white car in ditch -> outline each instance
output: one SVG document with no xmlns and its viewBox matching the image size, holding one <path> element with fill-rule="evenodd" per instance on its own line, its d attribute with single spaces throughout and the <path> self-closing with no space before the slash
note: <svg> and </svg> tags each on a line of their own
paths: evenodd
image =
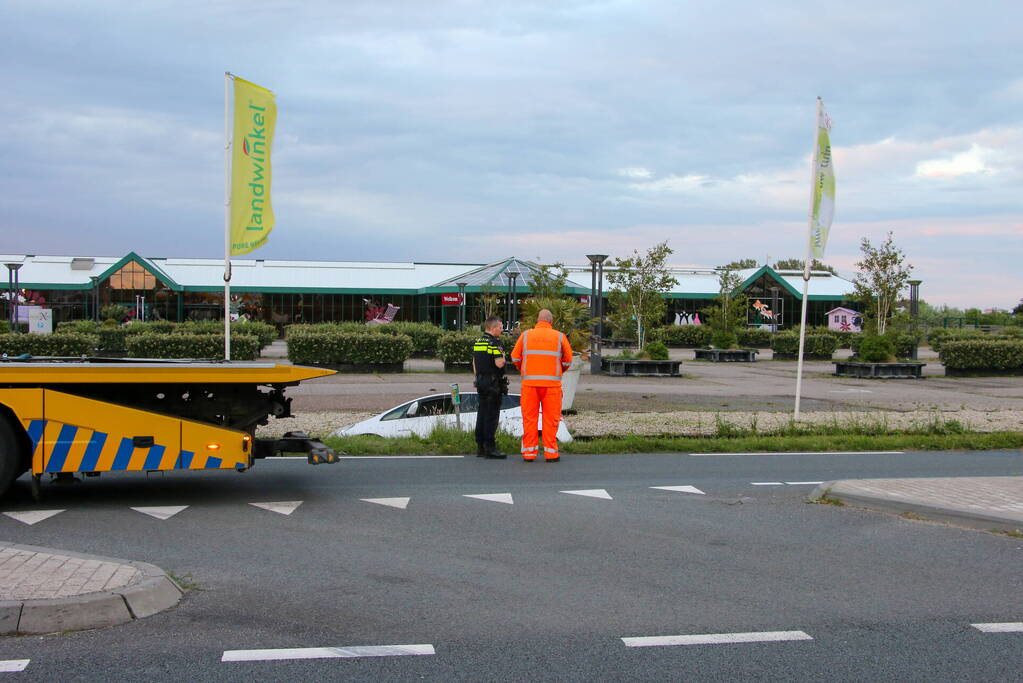
<svg viewBox="0 0 1023 683">
<path fill-rule="evenodd" d="M 462 430 L 474 431 L 478 404 L 478 394 L 474 392 L 461 393 L 460 416 L 456 416 L 454 403 L 451 394 L 434 394 L 409 401 L 378 415 L 334 432 L 333 436 L 348 436 L 370 434 L 385 437 L 405 437 L 413 435 L 427 437 L 439 426 L 455 428 L 460 418 Z M 503 397 L 499 418 L 499 429 L 516 437 L 521 437 L 523 432 L 519 394 L 509 394 Z M 559 441 L 566 443 L 574 440 L 566 427 L 565 420 L 560 420 L 557 435 Z"/>
</svg>

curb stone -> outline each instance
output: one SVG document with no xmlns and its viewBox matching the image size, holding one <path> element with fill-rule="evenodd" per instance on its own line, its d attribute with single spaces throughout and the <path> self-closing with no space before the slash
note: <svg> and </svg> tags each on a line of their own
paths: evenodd
<svg viewBox="0 0 1023 683">
<path fill-rule="evenodd" d="M 996 512 L 981 512 L 977 510 L 947 505 L 939 505 L 919 502 L 891 497 L 870 495 L 843 487 L 844 484 L 855 484 L 857 480 L 841 480 L 821 483 L 806 497 L 809 502 L 825 497 L 838 500 L 850 506 L 895 514 L 912 513 L 920 516 L 926 521 L 940 522 L 983 531 L 1018 531 L 1023 529 L 1023 521 L 1019 516 L 1003 515 Z"/>
<path fill-rule="evenodd" d="M 141 576 L 136 582 L 110 590 L 92 592 L 61 598 L 16 600 L 0 601 L 0 635 L 29 634 L 41 634 L 108 627 L 147 617 L 175 606 L 183 595 L 182 590 L 163 570 L 152 564 L 28 545 L 0 543 L 5 547 L 31 552 L 45 553 L 87 560 L 121 564 L 135 569 Z"/>
</svg>

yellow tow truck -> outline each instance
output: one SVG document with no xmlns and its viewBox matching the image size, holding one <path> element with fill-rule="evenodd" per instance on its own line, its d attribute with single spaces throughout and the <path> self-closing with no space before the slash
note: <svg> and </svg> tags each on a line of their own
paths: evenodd
<svg viewBox="0 0 1023 683">
<path fill-rule="evenodd" d="M 305 452 L 310 464 L 337 463 L 337 455 L 322 443 L 299 432 L 290 432 L 280 439 L 255 439 L 255 430 L 271 417 L 291 417 L 290 398 L 284 397 L 285 388 L 306 380 L 333 374 L 331 370 L 263 363 L 187 361 L 35 358 L 0 359 L 0 497 L 20 475 L 30 471 L 33 496 L 39 498 L 41 478 L 48 474 L 55 479 L 73 479 L 76 475 L 95 476 L 110 471 L 247 470 L 256 460 L 281 452 Z"/>
</svg>

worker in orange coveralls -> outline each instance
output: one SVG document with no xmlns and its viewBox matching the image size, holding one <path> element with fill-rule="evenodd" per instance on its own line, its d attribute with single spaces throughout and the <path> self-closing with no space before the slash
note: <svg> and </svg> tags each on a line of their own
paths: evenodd
<svg viewBox="0 0 1023 683">
<path fill-rule="evenodd" d="M 567 336 L 552 327 L 553 317 L 549 309 L 539 311 L 536 326 L 519 336 L 512 353 L 512 361 L 521 374 L 521 409 L 523 420 L 522 457 L 527 463 L 536 460 L 539 451 L 538 436 L 538 414 L 542 405 L 542 421 L 543 449 L 545 462 L 556 462 L 560 460 L 557 438 L 557 433 L 561 415 L 562 395 L 562 374 L 571 364 L 574 355 Z"/>
</svg>

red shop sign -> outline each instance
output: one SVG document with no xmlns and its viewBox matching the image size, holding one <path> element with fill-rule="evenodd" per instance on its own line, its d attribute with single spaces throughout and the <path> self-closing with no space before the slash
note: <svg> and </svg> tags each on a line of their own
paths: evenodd
<svg viewBox="0 0 1023 683">
<path fill-rule="evenodd" d="M 444 306 L 456 306 L 462 303 L 461 295 L 456 293 L 454 294 L 441 294 L 441 304 Z"/>
</svg>

